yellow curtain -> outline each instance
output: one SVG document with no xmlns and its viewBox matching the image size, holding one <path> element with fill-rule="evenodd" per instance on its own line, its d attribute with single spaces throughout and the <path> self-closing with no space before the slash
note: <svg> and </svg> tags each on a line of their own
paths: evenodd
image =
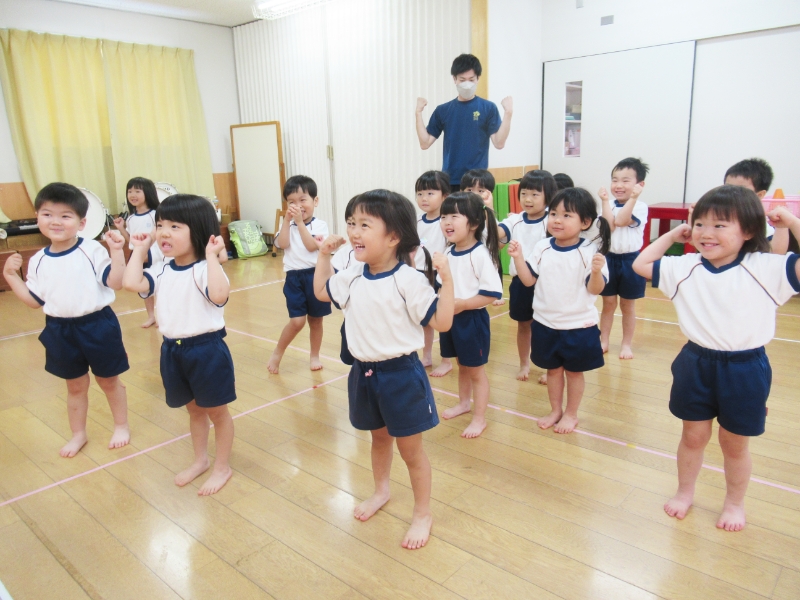
<svg viewBox="0 0 800 600">
<path fill-rule="evenodd" d="M 114 170 L 118 188 L 120 206 L 124 204 L 124 185 L 131 177 L 144 176 L 153 180 L 171 182 L 180 192 L 214 196 L 214 189 L 210 155 L 204 116 L 195 74 L 193 54 L 191 50 L 104 41 L 103 48 L 107 82 Z"/>
<path fill-rule="evenodd" d="M 66 181 L 91 190 L 105 201 L 114 197 L 116 188 L 111 153 L 111 142 L 100 40 L 0 29 L 0 80 L 3 86 L 13 143 L 28 193 L 32 200 L 40 188 L 53 181 Z"/>
</svg>

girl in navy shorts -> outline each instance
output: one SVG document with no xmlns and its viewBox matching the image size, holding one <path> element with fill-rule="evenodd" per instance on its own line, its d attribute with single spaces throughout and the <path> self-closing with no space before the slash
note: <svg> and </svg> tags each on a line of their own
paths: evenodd
<svg viewBox="0 0 800 600">
<path fill-rule="evenodd" d="M 394 439 L 408 468 L 415 501 L 411 525 L 402 542 L 403 548 L 414 549 L 424 546 L 429 538 L 432 521 L 430 509 L 431 467 L 422 445 L 422 433 L 438 424 L 438 415 L 426 373 L 416 352 L 424 343 L 423 327 L 430 325 L 439 331 L 448 330 L 452 323 L 454 298 L 452 280 L 446 258 L 437 252 L 433 257 L 433 264 L 443 283 L 438 298 L 433 288 L 433 270 L 428 268 L 427 276 L 414 268 L 412 257 L 420 243 L 416 228 L 416 213 L 410 201 L 398 194 L 384 190 L 374 190 L 358 196 L 353 206 L 354 226 L 347 229 L 356 262 L 334 274 L 330 254 L 345 243 L 344 238 L 335 235 L 327 238 L 321 247 L 314 278 L 315 295 L 320 301 L 333 303 L 344 312 L 347 343 L 354 360 L 348 382 L 350 421 L 356 429 L 371 431 L 375 494 L 355 508 L 354 517 L 365 522 L 388 501 Z"/>
<path fill-rule="evenodd" d="M 598 217 L 596 204 L 590 193 L 580 188 L 568 188 L 557 193 L 548 210 L 548 231 L 552 236 L 536 243 L 525 260 L 519 241 L 511 241 L 507 253 L 513 258 L 520 281 L 526 286 L 537 285 L 533 300 L 533 320 L 531 326 L 531 359 L 536 366 L 547 370 L 547 383 L 551 412 L 537 421 L 540 428 L 554 427 L 555 433 L 571 433 L 579 423 L 577 413 L 585 387 L 584 372 L 602 367 L 604 363 L 598 326 L 599 317 L 595 303 L 597 295 L 604 289 L 608 274 L 604 255 L 609 248 L 610 229 L 606 219 Z M 581 237 L 596 221 L 600 232 L 597 238 L 591 240 Z M 564 409 L 563 400 L 565 387 L 567 400 Z"/>
<path fill-rule="evenodd" d="M 165 260 L 143 269 L 152 240 L 150 233 L 136 233 L 130 237 L 135 248 L 126 268 L 123 283 L 126 289 L 137 292 L 143 297 L 157 296 L 157 319 L 164 338 L 161 350 L 160 368 L 168 405 L 174 408 L 186 406 L 190 419 L 190 428 L 195 457 L 194 462 L 175 476 L 175 485 L 184 486 L 210 468 L 207 450 L 210 422 L 215 425 L 216 457 L 212 473 L 198 491 L 198 495 L 210 495 L 220 490 L 232 475 L 229 461 L 234 435 L 233 423 L 227 405 L 236 398 L 232 357 L 225 342 L 224 306 L 228 299 L 230 285 L 218 258 L 224 248 L 215 211 L 208 200 L 194 195 L 176 194 L 164 200 L 156 211 L 156 243 Z"/>
<path fill-rule="evenodd" d="M 728 531 L 740 531 L 745 525 L 744 500 L 752 469 L 748 437 L 763 434 L 767 412 L 766 404 L 771 384 L 771 369 L 764 347 L 775 335 L 776 309 L 800 291 L 800 263 L 796 254 L 780 255 L 770 254 L 763 207 L 755 193 L 743 187 L 726 185 L 708 191 L 697 203 L 690 216 L 691 224 L 683 224 L 644 249 L 632 266 L 638 274 L 652 281 L 675 304 L 680 328 L 689 340 L 672 365 L 673 381 L 669 406 L 672 413 L 683 421 L 682 437 L 678 449 L 678 491 L 663 507 L 669 515 L 683 520 L 692 504 L 696 481 L 703 463 L 704 450 L 711 437 L 713 418 L 717 418 L 727 488 L 722 513 L 715 526 Z M 796 236 L 800 235 L 800 220 L 782 207 L 768 214 L 770 221 L 778 228 L 790 228 Z M 664 257 L 666 251 L 675 241 L 683 244 L 691 241 L 699 252 L 677 257 Z"/>
<path fill-rule="evenodd" d="M 440 335 L 442 357 L 456 357 L 459 365 L 459 403 L 443 412 L 445 420 L 471 411 L 470 397 L 474 400 L 473 419 L 461 435 L 466 438 L 479 437 L 486 426 L 485 414 L 489 399 L 489 382 L 484 366 L 488 361 L 490 346 L 489 316 L 485 307 L 502 296 L 502 284 L 499 274 L 498 245 L 498 228 L 493 211 L 485 206 L 479 195 L 471 192 L 459 192 L 449 196 L 442 205 L 442 228 L 449 245 L 446 254 L 453 277 L 456 302 L 452 329 Z M 486 244 L 479 241 L 486 232 Z"/>
</svg>

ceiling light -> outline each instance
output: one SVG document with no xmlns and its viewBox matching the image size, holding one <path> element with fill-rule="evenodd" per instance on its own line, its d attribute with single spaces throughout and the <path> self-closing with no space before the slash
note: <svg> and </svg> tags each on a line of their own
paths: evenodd
<svg viewBox="0 0 800 600">
<path fill-rule="evenodd" d="M 287 16 L 313 6 L 328 2 L 331 0 L 267 0 L 253 5 L 252 9 L 254 17 L 258 19 L 263 19 L 272 20 Z"/>
</svg>

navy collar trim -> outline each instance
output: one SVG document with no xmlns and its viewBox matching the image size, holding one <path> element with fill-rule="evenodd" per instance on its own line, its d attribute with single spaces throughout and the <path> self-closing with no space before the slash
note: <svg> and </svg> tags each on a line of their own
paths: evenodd
<svg viewBox="0 0 800 600">
<path fill-rule="evenodd" d="M 615 202 L 614 200 L 615 207 L 620 208 L 624 206 L 625 206 L 626 203 L 621 202 L 615 199 Z"/>
<path fill-rule="evenodd" d="M 61 257 L 67 255 L 76 250 L 82 243 L 84 239 L 78 235 L 77 241 L 73 246 L 66 250 L 59 252 L 52 252 L 50 249 L 52 245 L 45 248 L 44 251 L 47 256 L 52 257 Z"/>
<path fill-rule="evenodd" d="M 200 260 L 195 261 L 187 265 L 182 266 L 178 266 L 173 259 L 173 260 L 169 262 L 169 266 L 176 271 L 183 271 L 187 270 L 191 268 L 195 265 L 201 262 Z"/>
<path fill-rule="evenodd" d="M 540 223 L 546 219 L 547 215 L 547 210 L 545 210 L 545 212 L 543 216 L 538 219 L 530 219 L 525 211 L 522 213 L 523 221 L 524 223 L 529 224 L 536 224 Z"/>
<path fill-rule="evenodd" d="M 429 224 L 438 222 L 441 218 L 441 215 L 438 217 L 429 220 L 425 214 L 423 214 L 421 218 L 422 222 Z"/>
<path fill-rule="evenodd" d="M 151 209 L 146 212 L 142 213 L 137 213 L 135 212 L 130 216 L 135 217 L 141 217 L 146 216 L 154 212 L 154 211 L 155 210 Z"/>
<path fill-rule="evenodd" d="M 478 240 L 475 245 L 465 250 L 459 251 L 455 250 L 455 245 L 452 246 L 451 253 L 452 256 L 462 256 L 470 253 L 477 248 L 483 244 Z"/>
<path fill-rule="evenodd" d="M 580 238 L 578 243 L 570 246 L 561 246 L 557 245 L 555 237 L 551 237 L 551 247 L 555 250 L 561 252 L 565 252 L 573 250 L 578 248 L 586 241 L 582 238 Z"/>
<path fill-rule="evenodd" d="M 746 253 L 743 251 L 741 251 L 733 262 L 729 263 L 718 268 L 713 266 L 707 259 L 701 257 L 701 262 L 705 269 L 713 274 L 717 274 L 721 273 L 738 266 L 742 262 L 744 258 Z"/>
<path fill-rule="evenodd" d="M 375 274 L 370 273 L 369 264 L 364 264 L 363 276 L 369 280 L 376 280 L 392 276 L 401 268 L 403 264 L 402 262 L 398 262 L 398 264 L 394 267 L 391 270 Z"/>
<path fill-rule="evenodd" d="M 312 217 L 310 221 L 306 223 L 305 222 L 306 226 L 310 225 L 316 218 L 317 217 Z M 293 219 L 290 226 L 297 226 L 296 221 L 295 223 Z"/>
</svg>

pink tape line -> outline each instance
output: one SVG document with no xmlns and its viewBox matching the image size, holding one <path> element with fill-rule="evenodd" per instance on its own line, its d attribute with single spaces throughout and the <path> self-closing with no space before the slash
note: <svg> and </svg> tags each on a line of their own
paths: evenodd
<svg viewBox="0 0 800 600">
<path fill-rule="evenodd" d="M 103 470 L 120 463 L 150 452 L 191 436 L 189 432 L 161 443 L 137 452 L 64 479 L 47 485 L 37 489 L 0 503 L 0 508 L 17 502 L 23 499 L 62 485 L 90 474 Z M 349 374 L 344 374 L 337 377 L 276 400 L 271 401 L 232 416 L 232 419 L 236 419 L 262 409 L 295 397 L 342 379 Z"/>
<path fill-rule="evenodd" d="M 677 460 L 676 456 L 667 453 L 636 445 L 631 443 L 618 440 L 590 432 L 576 428 L 573 432 L 583 435 L 611 443 L 617 445 L 626 447 L 673 460 Z M 538 418 L 533 416 L 500 406 L 491 404 L 487 404 L 489 408 L 507 413 L 522 418 L 538 422 Z M 750 477 L 751 481 L 792 493 L 800 494 L 800 490 L 753 477 Z M 437 388 L 432 388 L 433 391 L 452 397 L 459 398 L 457 394 Z M 712 465 L 702 464 L 703 468 L 721 473 L 725 473 L 722 468 Z"/>
</svg>

